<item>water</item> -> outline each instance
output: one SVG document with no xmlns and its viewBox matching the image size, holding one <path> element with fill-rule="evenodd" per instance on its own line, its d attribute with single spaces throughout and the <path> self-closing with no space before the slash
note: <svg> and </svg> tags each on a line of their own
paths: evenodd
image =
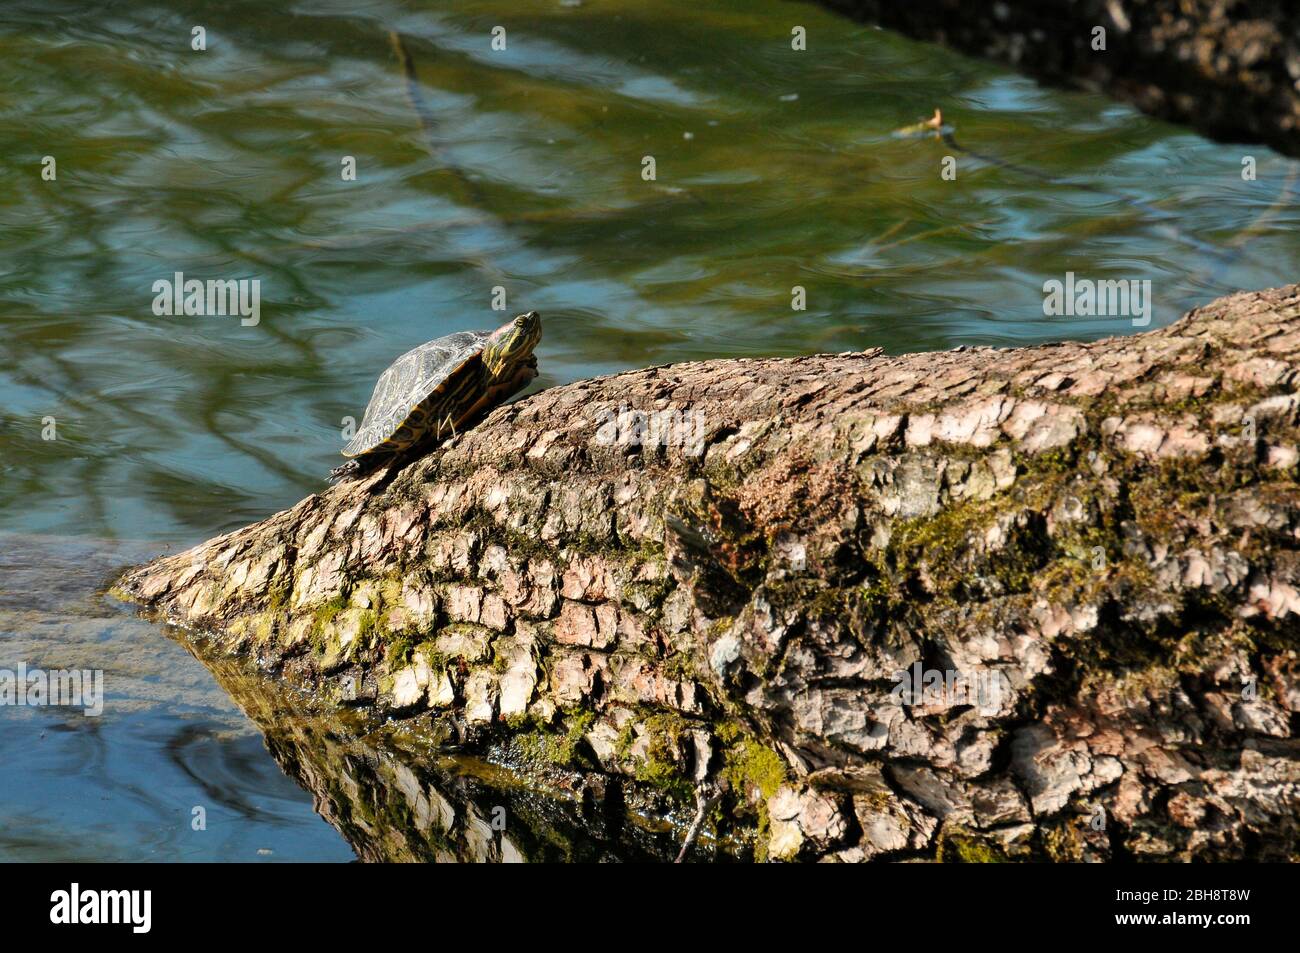
<svg viewBox="0 0 1300 953">
<path fill-rule="evenodd" d="M 65 856 L 52 834 L 84 839 L 104 856 L 245 858 L 265 840 L 277 859 L 352 855 L 262 750 L 256 730 L 185 651 L 98 600 L 86 572 L 60 603 L 47 590 L 85 540 L 95 568 L 191 543 L 260 518 L 316 490 L 338 458 L 343 417 L 360 414 L 376 375 L 398 352 L 454 329 L 496 326 L 493 288 L 505 288 L 509 314 L 535 308 L 545 315 L 537 388 L 648 364 L 712 357 L 800 354 L 881 346 L 893 352 L 1131 333 L 1128 318 L 1045 318 L 1042 283 L 1071 271 L 1093 278 L 1151 278 L 1157 327 L 1223 292 L 1281 284 L 1294 277 L 1300 246 L 1289 183 L 1297 165 L 1264 149 L 1217 145 L 1096 96 L 1048 90 L 998 68 L 779 0 L 414 3 L 385 0 L 202 4 L 7 0 L 0 12 L 0 513 L 5 546 L 29 565 L 0 575 L 6 653 L 35 663 L 76 643 L 86 660 L 102 653 L 129 683 L 156 687 L 110 709 L 93 729 L 4 710 L 0 746 L 30 763 L 30 775 L 1 789 L 0 856 Z M 191 278 L 260 279 L 262 319 L 154 316 L 152 284 L 179 271 Z M 203 783 L 218 784 L 253 822 L 232 839 L 194 842 L 169 828 Z M 940 107 L 971 157 L 936 139 L 892 135 Z M 418 77 L 414 99 L 390 43 L 398 31 Z M 67 626 L 66 600 L 97 607 Z M 790 50 L 794 24 L 808 29 L 808 51 Z M 957 156 L 957 181 L 940 178 L 944 155 Z M 190 50 L 193 26 L 206 27 L 207 51 Z M 41 180 L 42 157 L 56 158 L 57 180 Z M 806 288 L 807 310 L 791 310 L 792 287 Z M 340 177 L 343 156 L 356 158 L 357 181 Z M 1257 161 L 1257 182 L 1240 177 L 1245 155 Z M 506 27 L 506 50 L 489 47 L 495 25 Z M 655 158 L 656 180 L 642 178 L 644 157 Z"/>
<path fill-rule="evenodd" d="M 0 534 L 0 669 L 104 670 L 103 713 L 88 718 L 81 708 L 0 707 L 0 860 L 251 861 L 351 859 L 352 853 L 312 809 L 312 802 L 268 757 L 259 732 L 195 657 L 124 608 L 94 595 L 97 584 L 116 566 L 148 555 L 143 549 L 92 539 L 48 538 Z"/>
</svg>

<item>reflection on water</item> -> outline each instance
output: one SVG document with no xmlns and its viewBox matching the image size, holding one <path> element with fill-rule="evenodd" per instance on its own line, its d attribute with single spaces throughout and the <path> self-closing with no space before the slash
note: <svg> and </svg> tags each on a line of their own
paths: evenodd
<svg viewBox="0 0 1300 953">
<path fill-rule="evenodd" d="M 670 830 L 651 831 L 628 820 L 614 788 L 603 785 L 580 787 L 569 796 L 540 793 L 504 769 L 471 758 L 449 756 L 431 761 L 427 749 L 415 744 L 409 752 L 399 741 L 368 733 L 345 718 L 312 714 L 260 676 L 248 674 L 238 666 L 213 660 L 212 669 L 218 681 L 265 734 L 268 749 L 284 771 L 312 794 L 316 810 L 345 837 L 360 859 L 374 861 L 498 862 L 660 860 L 673 858 L 679 845 Z"/>
<path fill-rule="evenodd" d="M 361 413 L 378 370 L 411 346 L 457 329 L 499 325 L 492 289 L 505 288 L 510 309 L 545 313 L 538 388 L 601 373 L 684 359 L 862 349 L 914 350 L 1130 333 L 1127 319 L 1044 318 L 1042 283 L 1071 271 L 1090 277 L 1151 279 L 1157 326 L 1222 292 L 1293 280 L 1300 236 L 1285 184 L 1298 166 L 1267 151 L 1216 145 L 1095 96 L 1042 89 L 1003 70 L 780 0 L 514 0 L 327 0 L 95 3 L 84 0 L 4 0 L 0 23 L 0 289 L 0 531 L 192 542 L 258 519 L 319 488 L 341 445 L 341 418 Z M 0 753 L 25 770 L 0 772 L 0 853 L 26 857 L 339 858 L 351 854 L 265 755 L 260 739 L 199 664 L 154 629 L 92 599 L 95 572 L 158 550 L 9 536 L 0 539 L 0 656 L 33 664 L 108 668 L 111 706 L 99 722 L 43 711 L 1 711 Z M 658 850 L 605 832 L 579 838 L 567 813 L 474 841 L 493 795 L 472 771 L 435 782 L 383 753 L 305 725 L 294 738 L 272 732 L 272 749 L 362 856 L 617 855 Z M 261 280 L 261 324 L 244 328 L 236 318 L 154 316 L 152 284 L 179 272 L 190 278 Z M 949 144 L 890 134 L 941 107 L 961 142 L 955 182 L 939 175 Z M 208 806 L 208 832 L 189 831 L 193 806 Z M 456 819 L 446 837 L 432 835 L 446 802 Z M 807 28 L 808 51 L 790 50 L 793 25 Z M 1243 153 L 1258 161 L 1258 180 L 1242 181 Z M 194 25 L 206 27 L 207 51 L 189 48 Z M 495 25 L 508 31 L 505 51 L 489 46 Z M 791 310 L 794 287 L 806 288 L 807 310 Z M 57 160 L 57 179 L 40 178 L 44 156 Z M 347 156 L 356 158 L 357 181 L 340 176 Z M 397 33 L 410 69 L 393 52 Z"/>
</svg>

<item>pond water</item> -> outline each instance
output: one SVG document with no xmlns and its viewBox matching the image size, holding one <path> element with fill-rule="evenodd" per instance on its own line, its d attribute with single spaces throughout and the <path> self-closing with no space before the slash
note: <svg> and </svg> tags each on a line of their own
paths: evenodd
<svg viewBox="0 0 1300 953">
<path fill-rule="evenodd" d="M 103 671 L 102 706 L 63 707 L 7 706 L 0 713 L 0 856 L 0 860 L 65 861 L 348 860 L 353 853 L 312 809 L 312 800 L 268 758 L 261 734 L 196 658 L 123 606 L 97 596 L 96 588 L 114 567 L 149 556 L 147 549 L 97 540 L 0 534 L 0 670 Z"/>
<path fill-rule="evenodd" d="M 899 351 L 1098 337 L 1135 331 L 1130 317 L 1045 317 L 1043 282 L 1066 276 L 1151 280 L 1153 327 L 1230 290 L 1278 285 L 1294 278 L 1300 243 L 1291 188 L 1297 165 L 1262 148 L 1214 144 L 1098 96 L 1044 89 L 1000 68 L 838 18 L 811 5 L 764 0 L 533 0 L 426 3 L 375 0 L 150 4 L 6 0 L 0 21 L 0 407 L 0 655 L 36 666 L 66 656 L 107 670 L 109 703 L 94 724 L 0 708 L 0 747 L 26 771 L 0 786 L 0 857 L 345 859 L 353 853 L 262 749 L 257 730 L 185 650 L 93 594 L 110 567 L 244 525 L 319 489 L 341 446 L 343 418 L 360 415 L 378 372 L 397 354 L 436 335 L 503 322 L 493 300 L 503 290 L 508 314 L 536 308 L 545 320 L 536 388 L 650 364 L 715 357 L 800 354 L 879 347 Z M 259 281 L 259 318 L 155 315 L 156 281 L 185 278 Z M 240 831 L 196 841 L 181 833 L 199 786 L 220 789 L 214 810 L 245 819 Z M 941 108 L 955 140 L 894 133 Z M 793 27 L 806 28 L 807 50 L 791 49 Z M 956 159 L 956 179 L 941 176 L 945 155 Z M 200 25 L 207 49 L 191 49 Z M 1258 177 L 1241 177 L 1249 155 Z"/>
</svg>

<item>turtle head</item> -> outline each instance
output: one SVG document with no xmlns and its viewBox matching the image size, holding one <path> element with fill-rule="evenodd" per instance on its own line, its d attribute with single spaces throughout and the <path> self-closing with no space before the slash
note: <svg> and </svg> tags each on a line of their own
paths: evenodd
<svg viewBox="0 0 1300 953">
<path fill-rule="evenodd" d="M 511 378 L 528 359 L 541 336 L 541 320 L 538 312 L 531 311 L 517 317 L 492 333 L 484 346 L 482 361 L 491 378 L 499 380 Z"/>
</svg>

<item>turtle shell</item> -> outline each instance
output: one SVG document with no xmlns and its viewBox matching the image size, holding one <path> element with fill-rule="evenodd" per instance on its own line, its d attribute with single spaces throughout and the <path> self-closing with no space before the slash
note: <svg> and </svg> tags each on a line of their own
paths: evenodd
<svg viewBox="0 0 1300 953">
<path fill-rule="evenodd" d="M 431 429 L 437 429 L 449 415 L 455 422 L 486 393 L 480 356 L 492 332 L 460 331 L 425 343 L 401 355 L 379 377 L 357 433 L 342 451 L 344 456 L 354 457 L 377 452 L 396 452 L 405 449 L 425 437 Z"/>
</svg>

